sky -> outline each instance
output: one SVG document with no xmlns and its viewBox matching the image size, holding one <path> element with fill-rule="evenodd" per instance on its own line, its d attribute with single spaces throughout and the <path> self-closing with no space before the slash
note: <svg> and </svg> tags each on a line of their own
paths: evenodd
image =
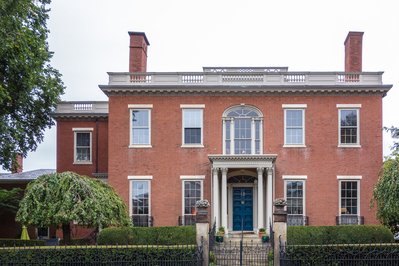
<svg viewBox="0 0 399 266">
<path fill-rule="evenodd" d="M 147 72 L 202 71 L 202 66 L 243 66 L 247 67 L 278 66 L 288 66 L 290 71 L 344 71 L 344 41 L 349 31 L 363 31 L 363 71 L 384 71 L 383 83 L 395 85 L 383 100 L 383 126 L 399 126 L 399 18 L 394 0 L 339 0 L 331 1 L 309 0 L 282 0 L 278 1 L 262 0 L 235 1 L 213 0 L 192 1 L 184 0 L 122 0 L 114 1 L 92 0 L 54 0 L 50 5 L 48 26 L 50 31 L 48 41 L 50 49 L 54 54 L 51 65 L 60 71 L 66 90 L 61 100 L 108 100 L 97 85 L 109 83 L 107 72 L 128 72 L 129 37 L 127 31 L 145 31 L 149 44 Z M 56 169 L 56 126 L 45 131 L 45 138 L 36 151 L 29 153 L 24 162 L 24 171 L 47 168 Z M 389 134 L 384 133 L 384 155 L 389 155 L 392 141 Z"/>
</svg>

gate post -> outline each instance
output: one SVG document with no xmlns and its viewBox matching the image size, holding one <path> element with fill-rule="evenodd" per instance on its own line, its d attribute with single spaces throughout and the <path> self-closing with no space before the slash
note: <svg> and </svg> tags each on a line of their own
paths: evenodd
<svg viewBox="0 0 399 266">
<path fill-rule="evenodd" d="M 202 244 L 203 264 L 201 265 L 208 266 L 209 264 L 209 231 L 208 214 L 208 210 L 209 204 L 207 200 L 201 200 L 196 202 L 196 206 L 197 210 L 196 215 L 196 240 L 197 246 L 201 246 Z"/>
<path fill-rule="evenodd" d="M 280 240 L 282 245 L 286 245 L 285 244 L 287 240 L 287 211 L 283 209 L 287 204 L 285 200 L 286 199 L 276 199 L 274 203 L 274 227 L 273 225 L 274 231 L 274 265 L 279 266 L 280 264 Z"/>
</svg>

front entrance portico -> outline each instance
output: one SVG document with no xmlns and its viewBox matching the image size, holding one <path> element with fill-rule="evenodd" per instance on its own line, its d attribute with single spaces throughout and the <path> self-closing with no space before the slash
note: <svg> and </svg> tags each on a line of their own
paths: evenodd
<svg viewBox="0 0 399 266">
<path fill-rule="evenodd" d="M 272 220 L 272 207 L 274 188 L 274 166 L 277 155 L 272 154 L 270 155 L 210 155 L 208 156 L 212 164 L 212 221 L 215 222 L 217 227 L 223 226 L 226 232 L 237 231 L 258 231 L 259 228 L 269 227 L 269 224 Z"/>
</svg>

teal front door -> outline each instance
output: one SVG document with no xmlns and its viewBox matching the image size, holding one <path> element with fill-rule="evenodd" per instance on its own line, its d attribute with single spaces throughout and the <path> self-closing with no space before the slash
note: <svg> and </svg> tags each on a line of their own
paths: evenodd
<svg viewBox="0 0 399 266">
<path fill-rule="evenodd" d="M 233 231 L 242 231 L 240 230 L 249 231 L 253 231 L 253 189 L 244 187 L 234 187 L 233 190 Z"/>
</svg>

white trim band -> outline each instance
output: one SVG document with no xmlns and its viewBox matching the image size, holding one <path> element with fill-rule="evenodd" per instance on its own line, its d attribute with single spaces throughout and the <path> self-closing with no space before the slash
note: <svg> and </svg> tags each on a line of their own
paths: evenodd
<svg viewBox="0 0 399 266">
<path fill-rule="evenodd" d="M 205 175 L 181 175 L 180 178 L 182 180 L 203 180 L 205 179 Z"/>
<path fill-rule="evenodd" d="M 307 175 L 282 175 L 282 179 L 297 180 L 307 180 Z"/>
<path fill-rule="evenodd" d="M 361 180 L 362 178 L 362 176 L 350 175 L 344 175 L 346 176 L 341 175 L 337 175 L 337 179 L 340 180 Z"/>
<path fill-rule="evenodd" d="M 190 109 L 195 109 L 200 108 L 198 109 L 203 109 L 205 108 L 205 104 L 180 104 L 180 108 L 185 109 L 183 108 Z"/>
<path fill-rule="evenodd" d="M 91 128 L 72 128 L 72 131 L 92 131 L 95 129 Z"/>
<path fill-rule="evenodd" d="M 128 104 L 128 108 L 131 109 L 146 109 L 151 108 L 149 109 L 153 108 L 153 104 Z"/>
<path fill-rule="evenodd" d="M 363 106 L 360 104 L 336 104 L 337 109 L 338 108 L 343 108 L 341 109 L 348 108 L 360 108 Z"/>
<path fill-rule="evenodd" d="M 282 104 L 282 108 L 285 109 L 302 109 L 307 108 L 307 104 Z"/>
<path fill-rule="evenodd" d="M 130 180 L 152 180 L 153 178 L 153 176 L 137 175 L 139 176 L 128 176 L 127 179 Z"/>
</svg>

